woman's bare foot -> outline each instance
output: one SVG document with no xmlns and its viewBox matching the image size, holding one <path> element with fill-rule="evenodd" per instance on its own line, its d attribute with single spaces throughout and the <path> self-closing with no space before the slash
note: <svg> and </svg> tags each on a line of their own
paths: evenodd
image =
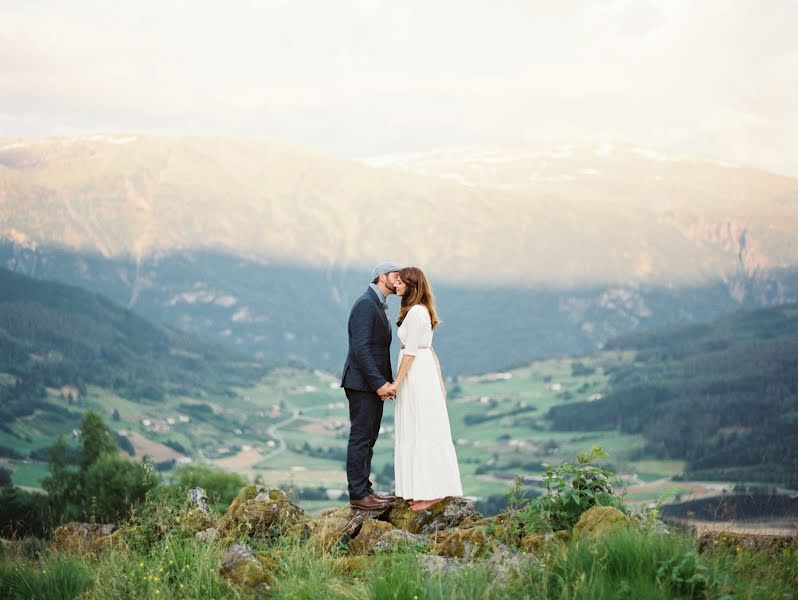
<svg viewBox="0 0 798 600">
<path fill-rule="evenodd" d="M 414 501 L 410 507 L 412 511 L 417 512 L 423 511 L 428 509 L 435 504 L 441 501 L 444 498 L 438 498 L 438 499 L 419 501 Z"/>
</svg>

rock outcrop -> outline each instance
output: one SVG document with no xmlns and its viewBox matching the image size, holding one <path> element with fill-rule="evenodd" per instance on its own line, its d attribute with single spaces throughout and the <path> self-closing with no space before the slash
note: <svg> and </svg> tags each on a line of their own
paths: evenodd
<svg viewBox="0 0 798 600">
<path fill-rule="evenodd" d="M 628 526 L 632 524 L 632 520 L 625 514 L 617 508 L 605 506 L 595 506 L 582 513 L 573 529 L 573 535 L 574 539 L 591 539 L 607 533 L 608 531 L 617 526 Z"/>
<path fill-rule="evenodd" d="M 426 510 L 418 512 L 411 511 L 408 503 L 402 499 L 398 499 L 388 513 L 386 520 L 396 527 L 412 533 L 425 535 L 459 526 L 465 523 L 472 522 L 482 518 L 481 514 L 476 510 L 474 501 L 460 497 L 447 497 Z"/>
<path fill-rule="evenodd" d="M 236 539 L 243 536 L 247 536 L 259 538 L 274 538 L 282 535 L 303 521 L 304 511 L 298 506 L 289 502 L 284 492 L 278 489 L 269 490 L 263 486 L 257 485 L 249 485 L 242 489 L 231 504 L 227 512 L 221 519 L 218 526 L 219 533 L 224 538 Z"/>
<path fill-rule="evenodd" d="M 114 524 L 99 524 L 71 522 L 57 528 L 53 533 L 52 548 L 57 551 L 68 552 L 83 554 L 89 552 L 95 553 L 105 548 L 121 542 L 122 531 Z"/>
<path fill-rule="evenodd" d="M 182 533 L 189 535 L 199 534 L 210 529 L 214 528 L 215 522 L 214 518 L 210 511 L 208 503 L 207 495 L 204 489 L 198 487 L 187 490 L 187 502 L 189 508 L 176 517 L 176 520 Z"/>
<path fill-rule="evenodd" d="M 236 540 L 226 550 L 220 570 L 220 575 L 235 585 L 255 594 L 264 595 L 270 592 L 273 584 L 272 572 L 276 566 L 261 553 L 256 553 L 246 544 Z"/>
<path fill-rule="evenodd" d="M 414 534 L 395 527 L 388 522 L 375 519 L 366 519 L 357 535 L 348 542 L 348 548 L 351 555 L 363 555 L 375 552 L 384 552 L 393 550 L 403 546 L 421 543 L 426 539 L 421 535 Z"/>
</svg>

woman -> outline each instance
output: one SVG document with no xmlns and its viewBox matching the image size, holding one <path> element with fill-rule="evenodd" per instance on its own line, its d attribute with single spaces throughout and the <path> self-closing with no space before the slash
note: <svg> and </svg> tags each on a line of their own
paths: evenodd
<svg viewBox="0 0 798 600">
<path fill-rule="evenodd" d="M 432 347 L 433 331 L 439 323 L 436 313 L 433 294 L 424 273 L 419 268 L 410 267 L 400 270 L 395 292 L 401 297 L 401 308 L 398 320 L 398 334 L 401 342 L 400 365 L 394 384 L 396 391 L 395 428 L 395 465 L 396 495 L 409 501 L 412 511 L 425 510 L 447 496 L 462 496 L 462 490 L 456 454 L 452 441 L 445 396 L 445 390 L 437 358 Z"/>
</svg>

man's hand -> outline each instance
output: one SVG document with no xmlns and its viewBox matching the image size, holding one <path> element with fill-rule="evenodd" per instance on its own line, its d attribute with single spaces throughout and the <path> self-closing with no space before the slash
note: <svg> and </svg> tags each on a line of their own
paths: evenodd
<svg viewBox="0 0 798 600">
<path fill-rule="evenodd" d="M 382 400 L 387 400 L 393 397 L 396 393 L 395 388 L 391 382 L 387 382 L 376 391 Z"/>
</svg>

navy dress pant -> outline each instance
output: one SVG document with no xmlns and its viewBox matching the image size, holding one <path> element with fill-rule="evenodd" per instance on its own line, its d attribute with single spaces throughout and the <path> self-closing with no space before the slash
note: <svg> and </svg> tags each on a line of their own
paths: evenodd
<svg viewBox="0 0 798 600">
<path fill-rule="evenodd" d="M 351 500 L 361 499 L 373 493 L 372 483 L 370 479 L 373 448 L 378 437 L 385 402 L 374 392 L 368 392 L 344 388 L 349 403 L 350 431 L 347 452 L 347 465 L 348 492 Z"/>
</svg>

